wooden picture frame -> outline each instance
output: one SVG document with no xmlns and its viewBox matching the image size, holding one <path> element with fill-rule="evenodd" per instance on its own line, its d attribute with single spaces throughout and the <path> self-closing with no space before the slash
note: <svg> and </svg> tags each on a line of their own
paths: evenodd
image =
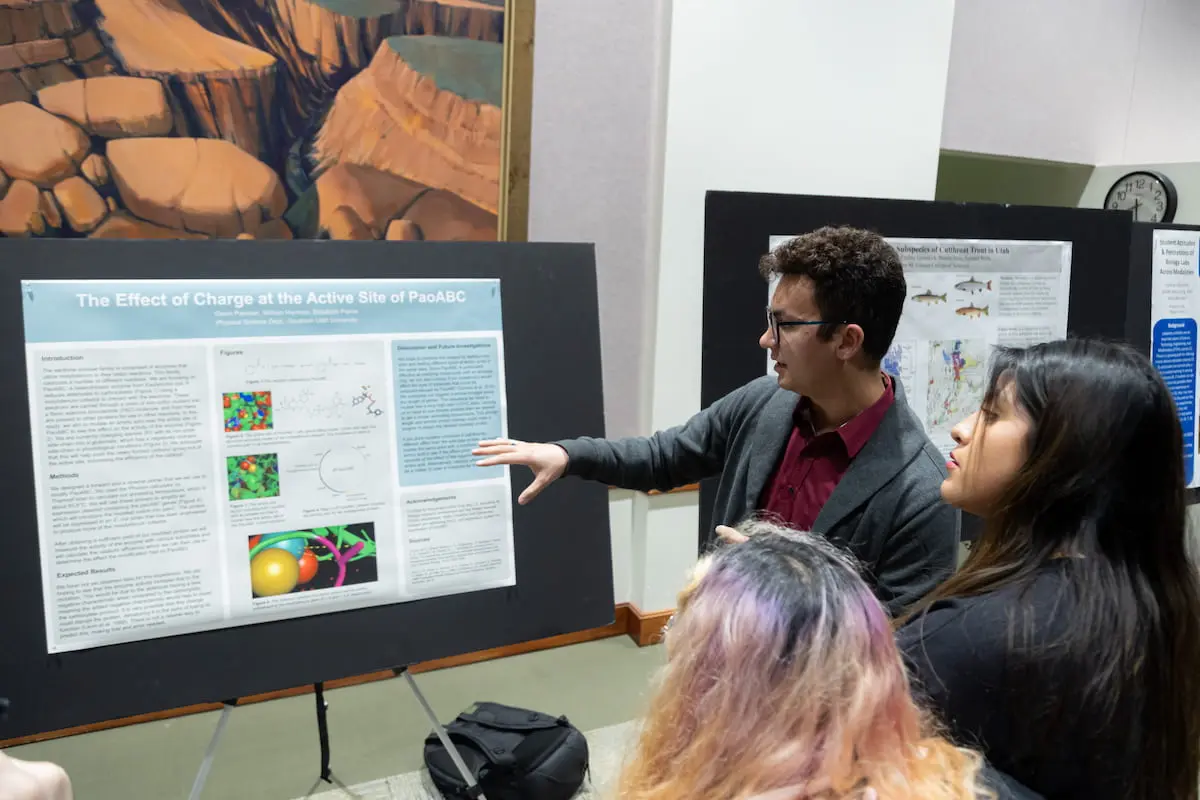
<svg viewBox="0 0 1200 800">
<path fill-rule="evenodd" d="M 536 14 L 536 0 L 506 0 L 506 47 L 504 109 L 505 116 L 501 171 L 505 178 L 501 185 L 500 239 L 506 241 L 528 241 L 532 116 L 534 48 L 534 26 Z"/>
</svg>

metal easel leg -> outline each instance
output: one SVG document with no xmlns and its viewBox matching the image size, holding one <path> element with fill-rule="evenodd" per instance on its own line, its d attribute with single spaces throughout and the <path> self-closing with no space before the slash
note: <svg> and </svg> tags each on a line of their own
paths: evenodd
<svg viewBox="0 0 1200 800">
<path fill-rule="evenodd" d="M 207 748 L 200 767 L 195 779 L 188 800 L 198 800 L 201 796 L 210 771 L 217 747 L 222 736 L 231 711 L 234 705 L 234 701 L 226 701 L 223 707 L 214 733 Z"/>
<path fill-rule="evenodd" d="M 440 741 L 446 749 L 468 788 L 468 794 L 481 800 L 486 800 L 474 777 L 462 758 L 457 748 L 451 740 L 409 672 L 405 666 L 396 670 L 397 674 L 402 674 L 414 695 L 420 704 Z"/>
<path fill-rule="evenodd" d="M 324 686 L 323 682 L 314 683 L 314 693 L 316 700 L 316 707 L 320 753 L 320 767 L 319 778 L 327 783 L 331 783 L 330 757 L 330 749 L 327 718 L 327 711 L 328 705 L 325 701 L 323 690 Z"/>
</svg>

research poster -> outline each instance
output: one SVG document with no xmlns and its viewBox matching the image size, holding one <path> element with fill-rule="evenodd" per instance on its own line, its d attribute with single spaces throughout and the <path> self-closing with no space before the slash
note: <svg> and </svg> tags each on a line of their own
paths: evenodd
<svg viewBox="0 0 1200 800">
<path fill-rule="evenodd" d="M 1181 422 L 1184 444 L 1185 475 L 1188 487 L 1193 488 L 1200 484 L 1195 475 L 1196 450 L 1195 417 L 1197 394 L 1197 320 L 1200 316 L 1200 232 L 1180 230 L 1156 230 L 1153 234 L 1151 319 L 1152 323 L 1151 358 L 1172 393 Z"/>
<path fill-rule="evenodd" d="M 37 508 L 48 648 L 51 653 L 513 585 L 515 581 L 511 495 L 507 469 L 476 467 L 470 450 L 481 439 L 508 435 L 500 283 L 495 280 L 158 281 L 25 281 L 22 286 Z"/>
<path fill-rule="evenodd" d="M 1052 241 L 906 238 L 888 237 L 888 241 L 898 250 L 904 267 L 908 295 L 893 343 L 883 362 L 884 371 L 898 378 L 910 406 L 944 456 L 954 448 L 951 432 L 954 425 L 977 410 L 985 391 L 991 350 L 995 345 L 1020 346 L 1066 337 L 1070 288 L 1071 242 Z M 773 248 L 793 236 L 772 236 L 768 247 Z"/>
</svg>

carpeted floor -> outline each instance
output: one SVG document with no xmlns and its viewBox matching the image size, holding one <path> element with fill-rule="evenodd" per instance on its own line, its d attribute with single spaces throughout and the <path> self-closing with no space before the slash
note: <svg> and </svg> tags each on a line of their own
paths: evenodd
<svg viewBox="0 0 1200 800">
<path fill-rule="evenodd" d="M 609 791 L 618 775 L 624 757 L 636 733 L 636 723 L 629 722 L 584 732 L 589 744 L 590 769 L 591 775 L 574 800 L 598 800 L 611 795 Z M 394 776 L 353 786 L 343 787 L 308 795 L 296 800 L 440 800 L 441 796 L 432 785 L 426 772 L 422 770 Z"/>
</svg>

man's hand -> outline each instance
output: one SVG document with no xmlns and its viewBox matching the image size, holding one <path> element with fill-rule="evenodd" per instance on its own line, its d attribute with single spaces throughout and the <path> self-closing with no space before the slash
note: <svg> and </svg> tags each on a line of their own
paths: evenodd
<svg viewBox="0 0 1200 800">
<path fill-rule="evenodd" d="M 718 525 L 715 530 L 718 536 L 727 543 L 732 544 L 742 543 L 748 540 L 748 537 L 731 527 L 723 525 Z"/>
<path fill-rule="evenodd" d="M 7 800 L 73 800 L 73 795 L 71 783 L 65 771 L 54 763 L 22 761 L 0 753 L 0 798 Z"/>
<path fill-rule="evenodd" d="M 546 486 L 563 475 L 568 464 L 567 452 L 557 445 L 538 443 L 527 443 L 509 439 L 481 441 L 472 452 L 473 455 L 486 456 L 475 464 L 481 467 L 500 465 L 526 465 L 533 471 L 534 481 L 519 496 L 518 503 L 523 505 L 534 499 Z"/>
</svg>

